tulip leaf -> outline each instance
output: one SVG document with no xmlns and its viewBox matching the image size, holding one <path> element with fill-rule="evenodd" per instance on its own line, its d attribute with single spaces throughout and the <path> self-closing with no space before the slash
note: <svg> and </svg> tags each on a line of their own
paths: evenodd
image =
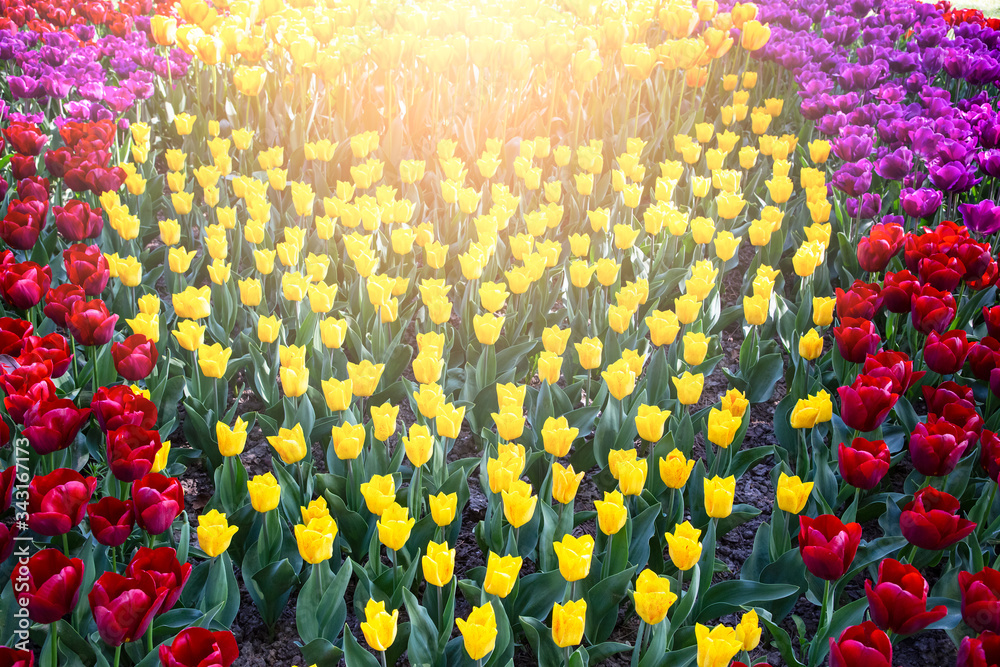
<svg viewBox="0 0 1000 667">
<path fill-rule="evenodd" d="M 518 583 L 519 590 L 523 590 L 525 594 L 516 596 L 514 603 L 514 615 L 538 618 L 546 618 L 551 611 L 553 605 L 563 600 L 567 584 L 557 569 L 549 572 L 537 572 L 521 577 Z"/>
<path fill-rule="evenodd" d="M 408 589 L 403 589 L 403 599 L 409 616 L 410 628 L 409 639 L 407 643 L 407 658 L 410 664 L 424 666 L 435 666 L 441 664 L 443 656 L 438 649 L 438 629 L 428 613 L 427 609 L 421 606 L 413 594 Z"/>
<path fill-rule="evenodd" d="M 767 628 L 768 632 L 771 636 L 771 640 L 778 649 L 782 659 L 788 667 L 806 667 L 798 659 L 793 648 L 791 639 L 786 631 L 780 626 L 774 623 L 762 613 L 759 618 L 761 623 Z"/>
<path fill-rule="evenodd" d="M 564 656 L 562 651 L 553 641 L 551 629 L 536 618 L 521 616 L 520 621 L 526 637 L 539 664 L 554 665 L 562 664 Z"/>
<path fill-rule="evenodd" d="M 587 616 L 586 635 L 590 643 L 595 644 L 606 640 L 611 635 L 618 618 L 618 606 L 624 597 L 629 586 L 636 568 L 633 566 L 599 581 L 585 592 L 584 597 L 587 602 Z"/>
<path fill-rule="evenodd" d="M 728 580 L 714 584 L 706 590 L 700 601 L 701 605 L 696 620 L 703 623 L 738 611 L 744 606 L 750 605 L 755 606 L 762 603 L 798 596 L 799 587 L 787 584 L 768 584 L 744 580 Z"/>
<path fill-rule="evenodd" d="M 500 665 L 507 665 L 514 653 L 514 646 L 511 625 L 501 600 L 494 598 L 489 603 L 493 606 L 498 632 L 495 647 L 485 664 L 486 667 L 496 667 Z"/>
<path fill-rule="evenodd" d="M 808 667 L 817 667 L 823 662 L 830 650 L 829 638 L 838 638 L 849 627 L 861 623 L 868 608 L 868 602 L 867 597 L 862 597 L 836 610 L 831 623 L 829 627 L 821 627 L 811 641 L 808 662 Z"/>
<path fill-rule="evenodd" d="M 783 377 L 784 367 L 782 355 L 778 353 L 772 353 L 761 356 L 750 372 L 747 378 L 747 399 L 752 403 L 760 403 L 769 400 L 773 394 L 776 384 Z"/>
<path fill-rule="evenodd" d="M 301 651 L 306 662 L 311 665 L 316 664 L 338 664 L 343 654 L 343 650 L 325 639 L 319 638 L 307 643 L 301 647 Z"/>
<path fill-rule="evenodd" d="M 835 588 L 835 599 L 839 599 L 847 585 L 851 581 L 866 568 L 877 563 L 893 554 L 908 544 L 905 538 L 899 537 L 880 537 L 861 545 L 858 549 L 849 571 L 840 579 Z"/>
<path fill-rule="evenodd" d="M 353 635 L 349 627 L 345 623 L 344 628 L 344 657 L 347 667 L 379 667 L 379 662 L 373 655 L 360 646 L 357 640 Z"/>
</svg>

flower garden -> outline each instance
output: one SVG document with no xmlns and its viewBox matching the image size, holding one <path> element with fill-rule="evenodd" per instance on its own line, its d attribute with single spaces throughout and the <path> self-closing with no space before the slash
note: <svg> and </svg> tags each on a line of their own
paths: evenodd
<svg viewBox="0 0 1000 667">
<path fill-rule="evenodd" d="M 1000 307 L 997 294 L 1000 217 L 1000 18 L 915 0 L 789 0 L 759 4 L 704 0 L 534 0 L 485 3 L 378 0 L 0 0 L 0 309 L 0 667 L 139 667 L 627 665 L 637 667 L 1000 665 Z"/>
</svg>

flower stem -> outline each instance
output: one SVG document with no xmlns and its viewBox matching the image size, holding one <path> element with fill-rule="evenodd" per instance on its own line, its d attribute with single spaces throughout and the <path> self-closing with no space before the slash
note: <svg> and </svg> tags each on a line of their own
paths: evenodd
<svg viewBox="0 0 1000 667">
<path fill-rule="evenodd" d="M 51 663 L 52 667 L 57 667 L 58 663 L 58 621 L 49 624 L 51 636 Z"/>
</svg>

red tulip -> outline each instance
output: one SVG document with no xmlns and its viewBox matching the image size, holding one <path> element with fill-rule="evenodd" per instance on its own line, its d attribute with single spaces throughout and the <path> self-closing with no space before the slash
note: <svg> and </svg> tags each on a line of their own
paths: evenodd
<svg viewBox="0 0 1000 667">
<path fill-rule="evenodd" d="M 18 357 L 23 347 L 25 337 L 29 336 L 33 330 L 33 326 L 30 322 L 18 318 L 4 317 L 0 317 L 0 354 Z"/>
<path fill-rule="evenodd" d="M 15 179 L 26 179 L 37 175 L 37 166 L 36 157 L 32 156 L 20 155 L 15 154 L 10 156 L 10 164 L 12 168 L 12 174 Z"/>
<path fill-rule="evenodd" d="M 124 425 L 107 433 L 106 442 L 107 462 L 112 473 L 119 481 L 131 483 L 145 476 L 152 468 L 155 458 L 161 447 L 160 432 L 132 425 Z"/>
<path fill-rule="evenodd" d="M 962 611 L 963 619 L 967 625 L 977 632 L 1000 632 L 1000 572 L 985 566 L 980 572 L 974 574 L 966 571 L 959 572 L 958 581 L 962 597 Z"/>
<path fill-rule="evenodd" d="M 0 270 L 0 290 L 5 301 L 15 308 L 21 310 L 27 310 L 38 304 L 49 289 L 51 282 L 51 267 L 43 267 L 33 262 L 28 261 L 4 266 Z"/>
<path fill-rule="evenodd" d="M 0 563 L 4 563 L 12 555 L 16 539 L 19 535 L 20 531 L 16 524 L 9 527 L 0 521 Z"/>
<path fill-rule="evenodd" d="M 157 590 L 153 577 L 147 573 L 140 573 L 135 577 L 126 577 L 113 572 L 106 572 L 97 579 L 88 595 L 89 602 L 100 637 L 106 644 L 116 647 L 142 637 L 157 612 L 161 607 L 167 595 L 167 589 Z"/>
<path fill-rule="evenodd" d="M 984 430 L 981 436 L 981 464 L 991 479 L 995 481 L 1000 480 L 1000 436 L 995 432 Z"/>
<path fill-rule="evenodd" d="M 100 235 L 103 229 L 103 221 L 102 210 L 98 208 L 93 209 L 85 202 L 72 198 L 65 206 L 52 206 L 56 226 L 60 234 L 66 239 L 73 242 L 77 242 L 96 237 Z"/>
<path fill-rule="evenodd" d="M 214 632 L 201 627 L 191 627 L 183 630 L 178 634 L 170 646 L 163 644 L 159 647 L 160 662 L 165 667 L 228 667 L 235 661 L 239 654 L 238 646 L 232 632 L 225 630 Z"/>
<path fill-rule="evenodd" d="M 104 301 L 99 298 L 84 302 L 77 302 L 72 305 L 70 312 L 66 319 L 68 329 L 79 344 L 87 346 L 96 346 L 108 344 L 114 333 L 114 326 L 118 319 L 118 315 L 109 312 Z"/>
<path fill-rule="evenodd" d="M 19 599 L 26 600 L 29 618 L 37 623 L 44 624 L 54 623 L 74 610 L 79 598 L 79 590 L 83 580 L 84 568 L 83 560 L 76 558 L 70 559 L 59 550 L 50 548 L 39 551 L 30 557 L 26 565 L 15 568 L 11 575 L 11 580 Z"/>
<path fill-rule="evenodd" d="M 942 550 L 965 538 L 976 528 L 976 524 L 958 516 L 961 506 L 960 501 L 951 495 L 929 486 L 922 489 L 915 494 L 913 500 L 905 506 L 900 518 L 900 525 L 903 536 L 912 544 L 918 547 L 930 550 Z"/>
<path fill-rule="evenodd" d="M 45 225 L 48 212 L 48 201 L 14 199 L 9 202 L 6 214 L 0 222 L 0 236 L 9 247 L 18 250 L 29 250 L 34 247 Z"/>
<path fill-rule="evenodd" d="M 881 307 L 882 301 L 880 294 L 880 286 L 876 283 L 866 283 L 860 280 L 855 280 L 850 289 L 846 291 L 838 287 L 836 291 L 836 310 L 838 318 L 842 320 L 846 318 L 873 319 Z"/>
<path fill-rule="evenodd" d="M 8 127 L 4 128 L 3 133 L 14 150 L 21 155 L 37 156 L 49 140 L 48 136 L 41 130 L 37 124 L 20 121 L 10 122 Z"/>
<path fill-rule="evenodd" d="M 1000 635 L 987 631 L 976 637 L 964 637 L 959 646 L 956 663 L 956 667 L 997 667 L 1000 663 Z"/>
<path fill-rule="evenodd" d="M 71 445 L 82 427 L 90 417 L 90 408 L 79 408 L 69 399 L 54 399 L 36 403 L 24 414 L 25 427 L 22 433 L 38 454 L 44 455 L 65 449 Z"/>
<path fill-rule="evenodd" d="M 923 284 L 927 284 L 939 290 L 950 292 L 957 288 L 966 272 L 966 266 L 956 257 L 951 257 L 944 253 L 936 253 L 920 260 L 918 267 L 917 274 Z"/>
<path fill-rule="evenodd" d="M 44 536 L 53 536 L 65 534 L 80 523 L 98 482 L 93 476 L 85 478 L 73 469 L 61 468 L 43 476 L 36 476 L 31 480 L 28 490 L 28 525 L 31 530 Z"/>
<path fill-rule="evenodd" d="M 859 265 L 864 271 L 878 273 L 884 270 L 893 256 L 897 254 L 902 247 L 905 236 L 905 229 L 898 222 L 888 222 L 874 224 L 868 236 L 861 239 L 858 245 L 857 254 Z"/>
<path fill-rule="evenodd" d="M 950 422 L 940 420 L 933 423 L 918 423 L 911 435 L 909 449 L 914 468 L 924 476 L 943 476 L 952 472 L 970 444 L 965 437 L 965 432 Z"/>
<path fill-rule="evenodd" d="M 961 385 L 953 381 L 946 381 L 934 387 L 926 385 L 922 387 L 922 392 L 929 413 L 942 414 L 948 404 L 957 404 L 967 406 L 974 409 L 976 404 L 972 388 Z"/>
<path fill-rule="evenodd" d="M 884 350 L 875 354 L 871 354 L 865 359 L 862 373 L 874 378 L 887 377 L 892 380 L 891 392 L 897 394 L 902 395 L 925 375 L 924 371 L 913 372 L 913 363 L 905 353 L 894 350 Z"/>
<path fill-rule="evenodd" d="M 892 667 L 892 645 L 887 635 L 871 621 L 867 621 L 861 624 L 849 627 L 841 634 L 839 640 L 829 639 L 830 648 L 829 661 L 830 667 Z"/>
<path fill-rule="evenodd" d="M 834 327 L 833 332 L 840 355 L 847 361 L 854 363 L 863 363 L 868 355 L 875 354 L 881 346 L 881 338 L 876 327 L 870 320 L 850 317 L 841 319 L 841 326 Z"/>
<path fill-rule="evenodd" d="M 839 447 L 838 463 L 841 476 L 850 485 L 860 489 L 869 490 L 876 487 L 888 471 L 890 464 L 890 454 L 887 445 L 884 440 L 871 441 L 857 436 L 850 445 L 842 442 Z"/>
<path fill-rule="evenodd" d="M 158 590 L 166 590 L 167 594 L 163 604 L 158 614 L 166 613 L 176 604 L 192 572 L 192 567 L 190 563 L 180 563 L 175 549 L 168 547 L 162 547 L 155 549 L 140 547 L 128 565 L 126 572 L 127 576 L 135 577 L 144 572 L 152 576 L 156 584 Z"/>
<path fill-rule="evenodd" d="M 142 334 L 134 334 L 125 339 L 123 343 L 113 343 L 112 352 L 116 369 L 123 378 L 133 382 L 144 379 L 152 372 L 158 360 L 158 353 L 155 343 L 149 340 Z"/>
<path fill-rule="evenodd" d="M 97 296 L 103 291 L 110 277 L 109 267 L 106 259 L 98 246 L 78 243 L 63 251 L 63 257 L 67 278 L 71 283 L 81 286 L 88 296 Z"/>
<path fill-rule="evenodd" d="M 141 394 L 136 392 L 129 385 L 113 385 L 106 387 L 100 387 L 94 395 L 91 406 L 98 423 L 103 431 L 108 432 L 127 424 L 139 426 L 145 429 L 155 429 L 158 414 L 155 405 Z"/>
<path fill-rule="evenodd" d="M 48 179 L 34 175 L 30 175 L 19 179 L 16 186 L 17 198 L 25 201 L 30 200 L 35 200 L 48 203 L 50 196 L 50 184 Z"/>
<path fill-rule="evenodd" d="M 838 387 L 841 403 L 840 416 L 848 427 L 863 432 L 873 431 L 883 423 L 889 412 L 895 405 L 899 396 L 891 391 L 892 381 L 886 377 L 876 378 L 861 374 L 850 387 Z"/>
<path fill-rule="evenodd" d="M 970 345 L 964 330 L 956 329 L 939 335 L 935 330 L 929 333 L 925 343 L 924 352 L 924 361 L 932 371 L 944 375 L 948 375 L 958 373 L 964 364 Z"/>
<path fill-rule="evenodd" d="M 16 466 L 12 465 L 0 471 L 0 515 L 4 514 L 11 506 L 16 474 Z"/>
<path fill-rule="evenodd" d="M 82 288 L 69 282 L 47 291 L 45 298 L 46 303 L 43 310 L 45 315 L 60 327 L 66 327 L 66 318 L 75 302 L 85 300 L 86 296 Z"/>
<path fill-rule="evenodd" d="M 996 338 L 1000 338 L 1000 305 L 996 306 L 983 306 L 982 311 L 983 316 L 987 328 L 987 332 L 990 337 Z"/>
<path fill-rule="evenodd" d="M 916 633 L 947 615 L 947 607 L 941 604 L 928 612 L 927 607 L 928 583 L 915 567 L 892 559 L 886 559 L 879 562 L 878 575 L 878 583 L 873 586 L 871 581 L 865 581 L 865 588 L 872 620 L 881 630 L 906 635 Z"/>
<path fill-rule="evenodd" d="M 123 501 L 109 496 L 87 506 L 87 510 L 91 532 L 98 543 L 110 547 L 122 546 L 131 533 L 134 525 L 134 516 L 132 500 Z"/>
<path fill-rule="evenodd" d="M 978 379 L 984 382 L 989 382 L 992 370 L 1000 366 L 1000 340 L 990 337 L 985 337 L 971 346 L 967 357 L 974 375 Z"/>
<path fill-rule="evenodd" d="M 890 272 L 886 274 L 880 294 L 883 299 L 883 303 L 887 310 L 893 313 L 900 314 L 910 312 L 911 304 L 911 296 L 919 292 L 920 286 L 919 278 L 906 269 L 895 273 Z"/>
<path fill-rule="evenodd" d="M 957 307 L 954 296 L 948 291 L 941 291 L 926 283 L 921 288 L 920 292 L 911 298 L 911 322 L 916 329 L 922 333 L 927 334 L 932 331 L 942 333 L 947 330 L 956 315 Z"/>
<path fill-rule="evenodd" d="M 66 338 L 57 332 L 53 332 L 43 337 L 35 336 L 27 336 L 24 341 L 24 347 L 17 361 L 22 365 L 28 365 L 36 363 L 45 363 L 51 367 L 51 377 L 56 378 L 61 377 L 70 367 L 73 356 L 70 347 Z"/>
<path fill-rule="evenodd" d="M 8 373 L 0 373 L 0 385 L 7 395 L 4 399 L 4 406 L 12 420 L 17 424 L 23 424 L 26 412 L 39 402 L 53 400 L 57 397 L 57 391 L 50 377 L 51 369 L 46 363 L 36 363 L 25 366 L 21 366 Z"/>
<path fill-rule="evenodd" d="M 800 516 L 799 551 L 807 569 L 816 577 L 830 581 L 837 580 L 847 572 L 853 560 L 861 539 L 861 526 L 856 523 L 845 524 L 835 515 L 822 515 L 815 518 Z"/>
<path fill-rule="evenodd" d="M 33 653 L 27 650 L 22 650 L 4 646 L 0 646 L 0 667 L 34 667 L 34 657 Z"/>
<path fill-rule="evenodd" d="M 166 531 L 184 508 L 184 494 L 178 479 L 167 477 L 159 473 L 150 473 L 132 484 L 132 495 L 137 525 L 151 535 L 158 535 Z"/>
<path fill-rule="evenodd" d="M 995 260 L 991 258 L 985 271 L 979 276 L 974 279 L 967 279 L 966 284 L 969 288 L 975 291 L 980 291 L 988 288 L 994 285 L 1000 277 L 1000 267 Z"/>
</svg>

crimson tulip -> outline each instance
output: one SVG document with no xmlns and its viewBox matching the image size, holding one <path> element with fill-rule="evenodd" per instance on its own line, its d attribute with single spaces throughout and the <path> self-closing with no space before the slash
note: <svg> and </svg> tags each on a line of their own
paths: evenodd
<svg viewBox="0 0 1000 667">
<path fill-rule="evenodd" d="M 151 373 L 158 360 L 158 352 L 155 343 L 142 334 L 134 334 L 125 339 L 122 343 L 113 343 L 112 348 L 112 354 L 116 369 L 123 378 L 133 382 L 144 379 Z"/>
<path fill-rule="evenodd" d="M 967 625 L 977 632 L 983 632 L 987 631 L 1000 633 L 1000 571 L 985 566 L 980 572 L 974 574 L 970 572 L 962 571 L 957 575 L 962 598 L 962 611 L 963 619 Z"/>
<path fill-rule="evenodd" d="M 876 487 L 888 471 L 890 466 L 890 455 L 888 447 L 884 440 L 869 440 L 859 437 L 855 437 L 850 445 L 843 442 L 839 444 L 838 463 L 841 476 L 847 483 L 859 489 L 868 490 Z"/>
<path fill-rule="evenodd" d="M 63 206 L 52 206 L 56 226 L 60 234 L 69 241 L 76 242 L 99 236 L 103 229 L 103 211 L 99 208 L 92 208 L 85 202 L 76 199 L 72 199 Z"/>
<path fill-rule="evenodd" d="M 1000 480 L 1000 435 L 994 432 L 987 430 L 983 430 L 981 437 L 981 464 L 991 479 L 995 481 Z"/>
<path fill-rule="evenodd" d="M 98 346 L 107 344 L 111 339 L 114 333 L 114 328 L 119 316 L 109 312 L 104 301 L 99 298 L 84 302 L 75 302 L 72 306 L 69 314 L 66 319 L 67 326 L 70 332 L 79 344 L 87 346 Z"/>
<path fill-rule="evenodd" d="M 107 433 L 106 442 L 107 462 L 112 473 L 118 480 L 129 483 L 138 480 L 150 472 L 161 446 L 161 439 L 158 431 L 145 429 L 134 425 L 124 425 Z"/>
<path fill-rule="evenodd" d="M 946 331 L 955 317 L 957 310 L 957 305 L 954 297 L 950 291 L 942 291 L 928 284 L 923 284 L 919 293 L 911 296 L 911 323 L 919 332 L 927 334 L 934 330 L 940 334 Z"/>
<path fill-rule="evenodd" d="M 98 246 L 78 243 L 63 251 L 63 257 L 67 278 L 71 283 L 81 286 L 88 296 L 97 296 L 103 291 L 110 277 L 110 270 L 106 259 Z"/>
<path fill-rule="evenodd" d="M 868 356 L 876 353 L 881 346 L 881 338 L 875 325 L 868 319 L 848 317 L 841 319 L 841 326 L 832 328 L 839 353 L 847 361 L 853 363 L 863 363 Z"/>
<path fill-rule="evenodd" d="M 57 391 L 54 384 L 49 376 L 51 369 L 46 363 L 36 363 L 26 366 L 22 366 L 9 373 L 0 375 L 0 385 L 8 395 L 4 399 L 4 405 L 11 419 L 17 424 L 23 424 L 27 412 L 38 403 L 56 399 Z"/>
<path fill-rule="evenodd" d="M 28 650 L 17 649 L 5 646 L 0 646 L 0 667 L 35 667 L 34 654 Z"/>
<path fill-rule="evenodd" d="M 905 236 L 905 231 L 902 225 L 897 222 L 891 221 L 877 223 L 873 225 L 868 236 L 861 239 L 858 245 L 857 254 L 859 265 L 864 271 L 878 273 L 882 272 L 886 267 L 891 259 L 902 249 Z"/>
<path fill-rule="evenodd" d="M 85 477 L 75 470 L 61 467 L 49 474 L 32 478 L 28 488 L 28 525 L 31 530 L 41 535 L 54 536 L 65 534 L 80 523 L 98 482 L 94 477 Z"/>
<path fill-rule="evenodd" d="M 948 421 L 939 420 L 933 423 L 918 423 L 910 436 L 909 449 L 914 468 L 922 474 L 929 477 L 946 475 L 952 472 L 970 444 L 961 429 Z"/>
<path fill-rule="evenodd" d="M 836 310 L 838 318 L 842 320 L 846 318 L 864 319 L 869 320 L 873 319 L 880 309 L 882 304 L 882 299 L 880 295 L 881 287 L 876 283 L 866 283 L 860 280 L 855 280 L 850 289 L 846 291 L 840 288 L 836 288 Z"/>
<path fill-rule="evenodd" d="M 168 593 L 167 589 L 157 589 L 155 581 L 149 573 L 141 572 L 135 577 L 127 577 L 114 572 L 106 572 L 97 579 L 88 595 L 89 602 L 100 637 L 107 645 L 115 647 L 142 637 L 157 612 L 161 607 Z"/>
<path fill-rule="evenodd" d="M 966 272 L 966 266 L 957 258 L 941 252 L 922 258 L 918 263 L 917 274 L 923 284 L 928 285 L 938 290 L 950 292 L 957 288 Z"/>
<path fill-rule="evenodd" d="M 929 413 L 942 414 L 947 406 L 954 404 L 975 408 L 976 402 L 972 388 L 957 383 L 953 381 L 947 381 L 935 386 L 924 385 L 921 389 Z"/>
<path fill-rule="evenodd" d="M 179 480 L 158 473 L 149 473 L 132 484 L 132 493 L 136 522 L 141 528 L 152 535 L 158 535 L 168 530 L 174 519 L 179 516 L 184 507 L 184 496 Z"/>
<path fill-rule="evenodd" d="M 160 663 L 165 667 L 229 667 L 239 655 L 238 647 L 232 631 L 224 630 L 214 632 L 202 627 L 191 627 L 183 630 L 178 634 L 170 646 L 163 644 L 159 647 Z"/>
<path fill-rule="evenodd" d="M 940 605 L 931 610 L 927 610 L 928 583 L 915 567 L 890 558 L 882 560 L 879 564 L 877 585 L 866 579 L 865 588 L 872 620 L 881 630 L 906 635 L 916 633 L 947 615 L 947 606 Z"/>
<path fill-rule="evenodd" d="M 10 123 L 2 132 L 14 150 L 22 155 L 38 156 L 49 139 L 48 135 L 41 130 L 37 124 L 23 121 L 16 121 Z"/>
<path fill-rule="evenodd" d="M 11 577 L 19 598 L 27 601 L 26 607 L 30 618 L 36 623 L 45 624 L 54 623 L 74 610 L 78 600 L 84 572 L 84 562 L 77 558 L 69 558 L 57 549 L 48 548 L 37 552 L 30 557 L 26 565 L 13 571 Z"/>
<path fill-rule="evenodd" d="M 988 336 L 971 345 L 967 358 L 974 376 L 984 382 L 989 382 L 992 370 L 1000 366 L 1000 340 Z"/>
<path fill-rule="evenodd" d="M 837 580 L 845 574 L 852 563 L 861 539 L 861 526 L 857 523 L 844 524 L 839 518 L 833 515 L 822 515 L 815 518 L 800 515 L 799 550 L 807 569 L 816 577 L 830 581 Z"/>
<path fill-rule="evenodd" d="M 48 179 L 35 175 L 31 175 L 20 178 L 16 185 L 17 198 L 24 200 L 35 200 L 44 202 L 48 202 L 50 197 L 50 183 Z"/>
<path fill-rule="evenodd" d="M 888 636 L 871 621 L 867 621 L 861 624 L 849 627 L 840 635 L 839 640 L 829 639 L 830 650 L 829 659 L 829 667 L 892 667 L 892 644 Z"/>
<path fill-rule="evenodd" d="M 947 493 L 928 486 L 916 492 L 912 501 L 905 506 L 900 517 L 900 527 L 903 535 L 912 545 L 929 550 L 941 550 L 947 548 L 968 536 L 976 527 L 975 523 L 957 516 L 961 506 L 959 500 Z"/>
<path fill-rule="evenodd" d="M 75 302 L 85 300 L 86 296 L 82 288 L 71 283 L 65 283 L 53 289 L 49 289 L 45 296 L 45 305 L 43 309 L 44 314 L 58 326 L 66 327 L 66 318 Z"/>
<path fill-rule="evenodd" d="M 840 416 L 848 427 L 863 432 L 873 431 L 883 423 L 889 412 L 895 405 L 900 395 L 892 391 L 892 380 L 885 377 L 873 377 L 861 374 L 850 387 L 838 387 L 841 404 Z"/>
<path fill-rule="evenodd" d="M 928 334 L 924 347 L 924 360 L 930 370 L 943 375 L 951 375 L 959 372 L 964 364 L 970 348 L 965 330 L 955 329 L 942 334 L 932 331 Z"/>
<path fill-rule="evenodd" d="M 123 501 L 108 495 L 97 502 L 88 505 L 87 510 L 91 532 L 98 543 L 110 547 L 122 546 L 131 533 L 135 522 L 132 501 L 128 500 Z"/>
<path fill-rule="evenodd" d="M 957 654 L 956 667 L 995 667 L 1000 666 L 1000 634 L 989 631 L 985 631 L 977 637 L 964 637 L 961 642 Z"/>
<path fill-rule="evenodd" d="M 91 407 L 99 425 L 103 431 L 108 432 L 127 424 L 139 426 L 145 429 L 155 429 L 158 414 L 155 406 L 150 400 L 127 385 L 113 385 L 98 388 L 91 402 Z"/>
<path fill-rule="evenodd" d="M 895 273 L 891 272 L 886 274 L 880 294 L 883 299 L 883 305 L 892 313 L 900 314 L 910 312 L 911 304 L 911 296 L 919 292 L 920 284 L 919 279 L 907 269 Z"/>
<path fill-rule="evenodd" d="M 27 336 L 24 341 L 24 346 L 17 362 L 22 365 L 28 365 L 36 363 L 43 363 L 49 365 L 51 369 L 51 377 L 56 378 L 61 377 L 70 367 L 73 357 L 70 347 L 66 338 L 57 332 L 53 332 L 43 337 L 35 336 Z"/>
<path fill-rule="evenodd" d="M 1000 338 L 1000 305 L 996 306 L 983 306 L 982 311 L 986 326 L 988 335 L 994 338 Z"/>
<path fill-rule="evenodd" d="M 158 614 L 166 613 L 176 604 L 192 572 L 192 567 L 190 563 L 180 563 L 175 549 L 168 547 L 153 549 L 146 547 L 140 547 L 128 565 L 126 571 L 126 576 L 137 577 L 141 573 L 147 573 L 152 576 L 156 584 L 157 590 L 166 590 L 167 594 Z"/>
<path fill-rule="evenodd" d="M 28 261 L 4 266 L 0 270 L 0 292 L 7 303 L 20 310 L 27 310 L 38 304 L 51 285 L 51 270 L 49 266 L 42 267 L 34 262 Z"/>
<path fill-rule="evenodd" d="M 37 176 L 37 167 L 36 156 L 19 155 L 15 154 L 10 156 L 10 163 L 12 170 L 13 178 L 22 180 Z"/>
<path fill-rule="evenodd" d="M 24 339 L 31 334 L 33 330 L 33 326 L 30 322 L 18 318 L 4 317 L 0 317 L 0 355 L 18 356 L 20 354 L 24 344 Z"/>
<path fill-rule="evenodd" d="M 12 199 L 8 204 L 6 215 L 0 222 L 0 237 L 11 248 L 19 250 L 29 250 L 34 247 L 45 225 L 48 213 L 48 201 Z"/>
<path fill-rule="evenodd" d="M 71 445 L 82 427 L 88 420 L 91 412 L 90 408 L 78 408 L 71 399 L 57 399 L 41 401 L 32 405 L 24 415 L 24 427 L 22 434 L 37 453 L 44 455 L 65 449 Z"/>
<path fill-rule="evenodd" d="M 865 359 L 862 373 L 873 378 L 886 377 L 892 380 L 891 392 L 902 396 L 910 388 L 925 375 L 924 371 L 913 372 L 913 363 L 906 353 L 894 350 L 884 350 L 875 354 L 871 354 Z"/>
</svg>

